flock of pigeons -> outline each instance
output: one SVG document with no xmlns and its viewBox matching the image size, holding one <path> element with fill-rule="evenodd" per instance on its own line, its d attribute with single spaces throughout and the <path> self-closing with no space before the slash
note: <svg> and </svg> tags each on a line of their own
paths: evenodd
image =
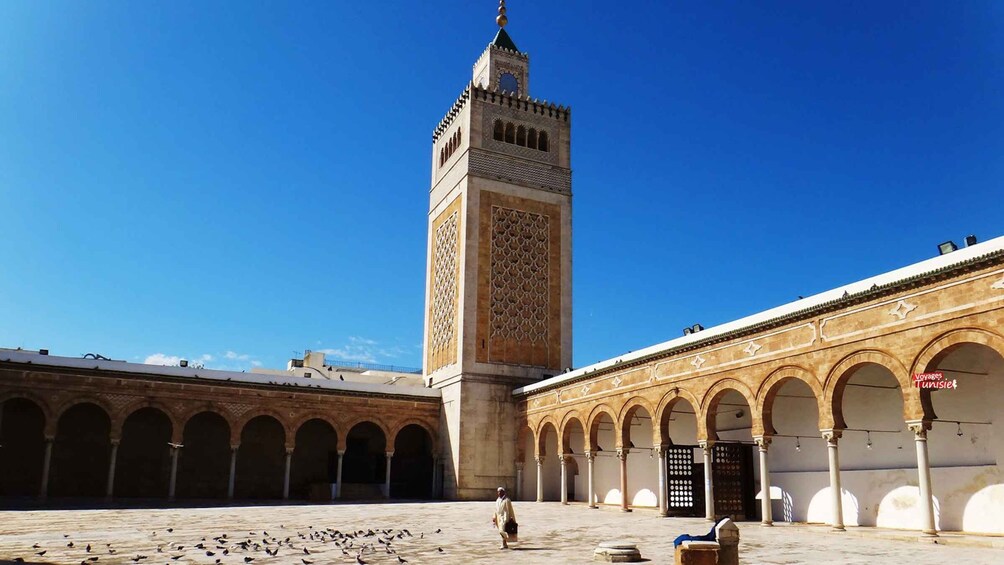
<svg viewBox="0 0 1004 565">
<path fill-rule="evenodd" d="M 301 563 L 305 565 L 336 563 L 355 563 L 362 565 L 369 563 L 410 563 L 398 550 L 406 554 L 417 554 L 421 549 L 415 546 L 424 539 L 423 546 L 432 541 L 421 531 L 416 537 L 407 529 L 371 529 L 346 532 L 330 528 L 320 529 L 309 526 L 306 532 L 298 531 L 289 536 L 273 535 L 264 530 L 260 532 L 250 531 L 239 539 L 225 533 L 211 538 L 203 537 L 196 543 L 184 543 L 166 540 L 156 543 L 155 549 L 146 554 L 124 555 L 111 543 L 82 545 L 69 539 L 69 534 L 63 534 L 68 551 L 59 551 L 59 557 L 38 542 L 32 545 L 30 553 L 12 559 L 17 563 L 77 563 L 78 558 L 81 565 L 99 565 L 103 563 L 131 563 L 143 564 L 162 562 L 168 565 L 183 563 L 243 564 L 266 563 Z M 446 553 L 442 547 L 433 544 L 436 550 L 425 549 L 440 554 Z M 166 528 L 168 534 L 173 533 L 174 528 Z M 154 530 L 153 538 L 162 537 Z"/>
</svg>

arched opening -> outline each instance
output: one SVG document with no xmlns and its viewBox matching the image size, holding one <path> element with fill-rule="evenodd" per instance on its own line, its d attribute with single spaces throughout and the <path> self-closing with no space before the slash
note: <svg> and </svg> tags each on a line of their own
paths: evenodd
<svg viewBox="0 0 1004 565">
<path fill-rule="evenodd" d="M 241 443 L 238 451 L 235 481 L 235 497 L 240 498 L 269 499 L 278 499 L 282 497 L 285 468 L 285 432 L 282 424 L 272 416 L 261 415 L 253 418 L 245 424 L 241 434 Z"/>
<path fill-rule="evenodd" d="M 733 389 L 725 389 L 718 393 L 708 406 L 708 437 L 715 440 L 712 459 L 712 473 L 715 516 L 729 516 L 733 521 L 752 520 L 759 517 L 759 509 L 755 502 L 756 483 L 755 479 L 757 473 L 754 456 L 751 408 L 743 394 Z"/>
<path fill-rule="evenodd" d="M 184 426 L 182 442 L 184 446 L 179 455 L 176 489 L 176 496 L 180 498 L 197 499 L 221 499 L 226 497 L 228 489 L 231 453 L 230 442 L 231 433 L 227 420 L 218 413 L 206 411 L 191 417 Z"/>
<path fill-rule="evenodd" d="M 566 496 L 569 501 L 587 501 L 588 477 L 584 475 L 588 464 L 585 459 L 584 454 L 586 447 L 585 432 L 583 424 L 577 418 L 573 417 L 564 424 L 562 443 L 564 451 L 568 456 L 566 460 L 567 487 Z"/>
<path fill-rule="evenodd" d="M 5 401 L 0 407 L 2 414 L 0 421 L 0 476 L 0 496 L 34 496 L 39 493 L 45 448 L 44 435 L 45 415 L 42 409 L 33 401 L 23 398 L 12 398 Z"/>
<path fill-rule="evenodd" d="M 102 408 L 92 403 L 83 403 L 74 406 L 65 411 L 60 418 L 52 457 L 51 476 L 49 492 L 53 497 L 102 497 L 106 494 L 107 476 L 110 459 L 110 418 Z"/>
<path fill-rule="evenodd" d="M 538 135 L 535 128 L 530 128 L 528 132 L 527 141 L 527 146 L 532 149 L 537 149 L 537 139 Z"/>
<path fill-rule="evenodd" d="M 839 442 L 839 454 L 841 473 L 842 501 L 857 500 L 856 507 L 843 503 L 843 521 L 848 526 L 855 525 L 893 527 L 912 527 L 892 524 L 901 523 L 905 516 L 901 511 L 880 513 L 881 502 L 887 493 L 897 487 L 913 484 L 914 496 L 910 499 L 900 496 L 899 511 L 909 506 L 917 517 L 921 514 L 919 489 L 916 485 L 916 455 L 912 434 L 903 421 L 903 392 L 899 382 L 888 367 L 872 362 L 864 362 L 854 366 L 841 376 L 836 389 L 834 401 L 840 407 L 839 412 L 846 427 Z M 808 513 L 807 520 L 815 522 L 830 522 L 833 509 L 828 505 L 820 505 L 818 510 L 825 510 L 825 514 Z M 828 481 L 820 481 L 828 492 L 823 500 L 830 500 Z M 819 452 L 819 461 L 826 461 L 825 446 Z"/>
<path fill-rule="evenodd" d="M 333 493 L 332 486 L 335 482 L 337 470 L 337 432 L 329 423 L 316 417 L 304 423 L 297 430 L 294 450 L 291 462 L 290 497 L 318 501 L 330 501 Z"/>
<path fill-rule="evenodd" d="M 540 429 L 538 440 L 539 444 L 538 449 L 543 458 L 542 474 L 543 496 L 543 501 L 560 501 L 560 463 L 559 458 L 560 452 L 557 431 L 553 424 L 546 422 Z"/>
<path fill-rule="evenodd" d="M 537 149 L 541 151 L 547 152 L 549 149 L 549 145 L 548 136 L 546 131 L 539 131 L 538 138 Z"/>
<path fill-rule="evenodd" d="M 431 497 L 432 489 L 433 444 L 431 436 L 425 428 L 416 424 L 411 424 L 404 427 L 398 432 L 394 442 L 394 452 L 391 469 L 391 498 L 397 498 L 426 499 Z"/>
<path fill-rule="evenodd" d="M 521 125 L 517 128 L 516 139 L 516 144 L 520 146 L 527 146 L 527 141 L 526 136 L 527 138 L 526 128 Z"/>
<path fill-rule="evenodd" d="M 685 398 L 677 397 L 670 400 L 663 411 L 660 423 L 666 458 L 666 489 L 667 513 L 671 516 L 703 516 L 704 509 L 703 472 L 702 452 L 697 440 L 697 414 L 694 406 Z"/>
<path fill-rule="evenodd" d="M 773 429 L 772 441 L 768 449 L 771 507 L 773 521 L 805 522 L 810 504 L 817 491 L 826 486 L 828 477 L 816 476 L 812 486 L 806 487 L 805 473 L 819 470 L 822 463 L 827 461 L 827 449 L 819 431 L 817 398 L 809 385 L 797 378 L 787 378 L 780 381 L 767 393 L 768 399 L 764 405 L 764 427 L 769 431 Z M 758 489 L 757 500 L 764 495 Z M 756 471 L 759 486 L 759 465 Z"/>
<path fill-rule="evenodd" d="M 440 154 L 440 166 L 442 166 L 445 162 L 446 158 L 445 157 L 445 148 L 442 148 Z"/>
<path fill-rule="evenodd" d="M 493 139 L 497 141 L 504 141 L 504 123 L 500 120 L 495 120 L 493 128 Z"/>
<path fill-rule="evenodd" d="M 628 449 L 627 463 L 628 473 L 628 487 L 627 498 L 629 506 L 643 506 L 654 507 L 659 505 L 659 469 L 652 443 L 652 414 L 640 405 L 629 410 L 624 416 L 624 420 L 621 424 L 624 436 L 624 447 Z"/>
<path fill-rule="evenodd" d="M 595 417 L 590 425 L 590 441 L 595 451 L 594 470 L 594 486 L 595 492 L 590 494 L 596 502 L 601 504 L 620 505 L 622 498 L 620 487 L 620 472 L 619 461 L 616 456 L 617 441 L 614 420 L 612 416 L 604 411 Z"/>
<path fill-rule="evenodd" d="M 372 499 L 384 496 L 383 485 L 385 481 L 387 441 L 384 432 L 377 424 L 370 422 L 360 422 L 351 428 L 346 439 L 346 451 L 343 458 L 343 477 L 342 497 L 348 499 Z"/>
<path fill-rule="evenodd" d="M 519 444 L 517 447 L 517 465 L 522 465 L 522 470 L 519 474 L 520 483 L 518 485 L 518 492 L 513 493 L 514 500 L 530 501 L 535 500 L 536 486 L 536 463 L 534 459 L 534 434 L 527 424 L 523 424 L 517 437 Z"/>
<path fill-rule="evenodd" d="M 114 495 L 124 497 L 165 497 L 168 493 L 168 486 L 170 474 L 170 448 L 167 443 L 171 441 L 172 425 L 167 415 L 157 408 L 146 407 L 135 411 L 127 417 L 123 425 L 121 442 L 117 454 Z"/>
<path fill-rule="evenodd" d="M 507 123 L 505 127 L 505 143 L 515 143 L 515 132 L 516 130 L 515 125 L 511 123 Z"/>
<path fill-rule="evenodd" d="M 1004 421 L 1004 394 L 1000 386 L 1004 381 L 1004 358 L 1001 353 L 986 345 L 966 342 L 948 347 L 933 358 L 922 370 L 927 373 L 942 372 L 945 380 L 953 382 L 954 388 L 930 389 L 932 406 L 937 417 L 927 435 L 935 509 L 936 525 L 938 529 L 998 534 L 1004 534 L 1004 516 L 999 510 L 1004 494 L 1004 435 L 999 430 L 999 423 Z"/>
</svg>

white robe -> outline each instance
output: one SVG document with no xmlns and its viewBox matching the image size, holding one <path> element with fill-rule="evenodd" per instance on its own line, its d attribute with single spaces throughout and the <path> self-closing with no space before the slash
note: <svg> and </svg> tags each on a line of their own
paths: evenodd
<svg viewBox="0 0 1004 565">
<path fill-rule="evenodd" d="M 508 534 L 505 530 L 505 524 L 510 519 L 515 520 L 515 515 L 511 501 L 508 497 L 502 498 L 501 497 L 496 500 L 495 519 L 498 530 L 503 539 L 509 541 L 515 541 L 517 536 Z"/>
</svg>

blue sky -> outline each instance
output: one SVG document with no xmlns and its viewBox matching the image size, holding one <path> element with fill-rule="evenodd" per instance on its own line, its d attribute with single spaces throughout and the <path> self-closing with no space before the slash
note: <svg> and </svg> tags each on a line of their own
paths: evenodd
<svg viewBox="0 0 1004 565">
<path fill-rule="evenodd" d="M 91 352 L 126 360 L 184 357 L 222 368 L 278 367 L 302 349 L 329 350 L 337 357 L 409 366 L 420 366 L 431 131 L 470 79 L 471 66 L 496 31 L 492 1 L 453 0 L 437 2 L 3 2 L 0 14 L 0 347 L 48 348 L 55 354 L 75 356 Z M 531 96 L 573 106 L 574 362 L 578 366 L 672 338 L 695 321 L 709 326 L 933 256 L 939 242 L 973 233 L 985 240 L 1004 233 L 1004 2 L 647 2 L 631 3 L 511 0 L 507 31 L 531 59 Z"/>
</svg>

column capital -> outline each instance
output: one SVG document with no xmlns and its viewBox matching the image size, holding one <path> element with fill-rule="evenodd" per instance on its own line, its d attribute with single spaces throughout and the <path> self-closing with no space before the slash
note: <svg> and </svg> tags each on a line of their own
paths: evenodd
<svg viewBox="0 0 1004 565">
<path fill-rule="evenodd" d="M 826 429 L 824 430 L 820 430 L 822 438 L 826 441 L 828 445 L 836 445 L 838 441 L 842 436 L 842 429 Z"/>
<path fill-rule="evenodd" d="M 240 447 L 240 443 L 236 443 L 238 444 L 232 444 L 230 445 L 231 451 L 237 451 Z"/>
<path fill-rule="evenodd" d="M 591 451 L 585 451 L 584 455 L 587 461 L 590 462 L 594 461 L 596 457 L 596 453 L 595 453 Z"/>
<path fill-rule="evenodd" d="M 630 449 L 626 448 L 620 447 L 622 448 L 617 448 L 616 453 L 617 458 L 623 461 L 626 460 L 628 453 L 629 455 Z"/>
<path fill-rule="evenodd" d="M 339 457 L 343 457 L 346 451 L 347 450 L 338 450 L 336 451 Z"/>
<path fill-rule="evenodd" d="M 285 451 L 288 456 L 291 456 L 294 452 L 295 448 L 293 447 L 287 447 L 286 446 Z"/>
<path fill-rule="evenodd" d="M 569 454 L 564 454 L 564 453 L 559 456 L 559 463 L 561 466 L 565 466 L 567 461 L 567 459 L 569 456 Z"/>
<path fill-rule="evenodd" d="M 772 442 L 772 437 L 768 435 L 761 436 L 754 436 L 754 441 L 757 446 L 762 450 L 767 450 L 769 446 Z"/>
<path fill-rule="evenodd" d="M 517 471 L 522 471 L 524 467 L 524 462 L 522 461 L 516 461 L 515 464 Z"/>
<path fill-rule="evenodd" d="M 932 429 L 932 422 L 929 420 L 911 420 L 906 422 L 909 429 L 915 434 L 917 439 L 926 439 L 928 431 Z"/>
<path fill-rule="evenodd" d="M 111 438 L 109 443 L 113 446 L 119 446 L 121 442 L 121 438 Z"/>
<path fill-rule="evenodd" d="M 56 439 L 54 435 L 47 435 L 45 436 L 44 437 L 44 441 L 48 443 L 54 443 Z"/>
<path fill-rule="evenodd" d="M 395 452 L 393 451 L 386 451 L 385 454 L 387 459 L 391 459 L 394 455 Z"/>
<path fill-rule="evenodd" d="M 658 444 L 653 445 L 653 451 L 656 456 L 661 457 L 667 453 L 669 445 Z"/>
<path fill-rule="evenodd" d="M 542 466 L 544 462 L 544 456 L 535 456 L 535 460 L 538 466 Z"/>
<path fill-rule="evenodd" d="M 699 440 L 698 443 L 700 447 L 706 451 L 712 449 L 717 441 L 714 440 Z"/>
</svg>

